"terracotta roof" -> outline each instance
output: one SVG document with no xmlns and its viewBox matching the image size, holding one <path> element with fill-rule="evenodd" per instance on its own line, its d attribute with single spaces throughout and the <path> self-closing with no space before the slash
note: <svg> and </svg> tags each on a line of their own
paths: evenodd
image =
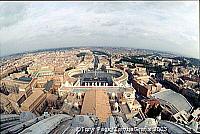
<svg viewBox="0 0 200 134">
<path fill-rule="evenodd" d="M 90 113 L 95 115 L 99 118 L 101 122 L 106 122 L 107 118 L 111 115 L 111 111 L 110 107 L 109 100 L 107 93 L 105 90 L 89 90 L 87 91 L 86 91 L 83 103 L 83 105 L 81 110 L 81 114 L 85 114 Z"/>
<path fill-rule="evenodd" d="M 18 94 L 16 93 L 12 93 L 8 95 L 8 99 L 13 100 L 11 101 L 18 102 L 21 98 L 21 97 L 25 95 L 25 93 L 23 92 L 19 92 Z"/>
<path fill-rule="evenodd" d="M 6 95 L 2 93 L 0 93 L 0 104 L 3 105 L 8 105 L 10 103 Z"/>
<path fill-rule="evenodd" d="M 44 95 L 44 92 L 41 90 L 35 90 L 22 104 L 22 109 L 26 110 L 28 107 L 28 109 L 36 102 L 40 100 L 39 98 Z"/>
</svg>

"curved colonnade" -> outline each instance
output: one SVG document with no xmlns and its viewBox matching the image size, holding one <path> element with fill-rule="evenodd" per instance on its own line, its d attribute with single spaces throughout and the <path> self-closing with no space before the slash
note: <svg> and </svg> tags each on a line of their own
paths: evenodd
<svg viewBox="0 0 200 134">
<path fill-rule="evenodd" d="M 84 68 L 82 69 L 73 69 L 66 72 L 65 71 L 64 77 L 64 81 L 66 86 L 81 86 L 78 83 L 79 78 L 73 76 L 77 76 L 88 72 L 88 69 Z M 112 86 L 122 86 L 127 84 L 128 76 L 128 75 L 125 71 L 115 68 L 108 68 L 107 70 L 107 74 L 108 72 L 112 77 L 112 78 L 114 85 Z"/>
</svg>

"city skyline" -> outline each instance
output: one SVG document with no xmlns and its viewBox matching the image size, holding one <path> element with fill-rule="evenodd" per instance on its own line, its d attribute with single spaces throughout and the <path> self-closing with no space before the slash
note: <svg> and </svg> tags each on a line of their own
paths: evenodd
<svg viewBox="0 0 200 134">
<path fill-rule="evenodd" d="M 65 134 L 86 133 L 120 133 L 123 131 L 125 133 L 165 133 L 169 134 L 174 133 L 200 133 L 200 79 L 199 74 L 200 74 L 198 61 L 191 58 L 179 57 L 170 55 L 163 53 L 155 53 L 150 51 L 118 48 L 101 48 L 99 47 L 95 49 L 87 48 L 75 48 L 62 51 L 43 51 L 12 56 L 2 61 L 1 66 L 0 100 L 1 128 L 0 132 L 3 134 L 12 133 L 23 133 L 40 134 L 44 133 L 53 134 L 61 133 Z"/>
<path fill-rule="evenodd" d="M 83 46 L 92 46 L 129 47 L 164 51 L 168 51 L 190 57 L 199 58 L 199 45 L 198 36 L 199 28 L 198 11 L 199 7 L 197 1 L 189 2 L 182 2 L 177 2 L 100 2 L 26 2 L 14 3 L 10 2 L 0 3 L 0 21 L 0 40 L 1 56 L 28 51 L 39 50 L 37 49 Z"/>
</svg>

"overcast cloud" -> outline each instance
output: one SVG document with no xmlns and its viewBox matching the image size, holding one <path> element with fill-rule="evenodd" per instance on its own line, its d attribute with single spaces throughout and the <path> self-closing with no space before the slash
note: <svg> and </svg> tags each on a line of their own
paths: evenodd
<svg viewBox="0 0 200 134">
<path fill-rule="evenodd" d="M 0 42 L 1 56 L 26 51 L 46 48 L 50 48 L 74 46 L 120 46 L 138 48 L 143 48 L 174 52 L 184 55 L 199 58 L 199 40 L 198 42 L 199 24 L 198 14 L 199 8 L 197 1 L 177 2 L 168 2 L 62 2 L 58 3 L 54 2 L 14 3 L 0 3 Z"/>
</svg>

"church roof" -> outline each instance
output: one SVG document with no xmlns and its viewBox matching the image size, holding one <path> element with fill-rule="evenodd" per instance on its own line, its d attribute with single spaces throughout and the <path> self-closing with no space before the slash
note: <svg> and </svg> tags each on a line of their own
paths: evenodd
<svg viewBox="0 0 200 134">
<path fill-rule="evenodd" d="M 166 90 L 153 94 L 152 96 L 156 97 L 155 98 L 163 100 L 171 104 L 176 107 L 177 110 L 180 111 L 184 110 L 188 112 L 190 112 L 191 111 L 193 107 L 191 105 L 184 96 L 171 90 L 172 89 L 166 89 Z"/>
</svg>

